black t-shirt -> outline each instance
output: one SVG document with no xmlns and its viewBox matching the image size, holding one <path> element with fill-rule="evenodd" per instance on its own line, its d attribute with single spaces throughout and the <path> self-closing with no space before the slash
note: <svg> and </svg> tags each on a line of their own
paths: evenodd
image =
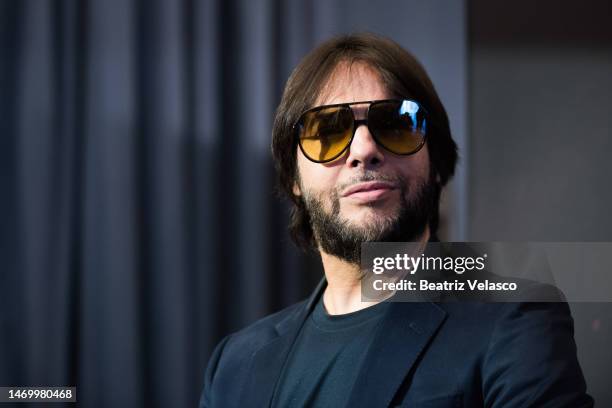
<svg viewBox="0 0 612 408">
<path fill-rule="evenodd" d="M 278 383 L 272 403 L 272 407 L 343 407 L 349 399 L 353 385 L 360 371 L 361 365 L 388 304 L 383 302 L 355 312 L 341 315 L 330 315 L 325 311 L 322 296 L 313 311 L 304 324 L 291 351 Z"/>
</svg>

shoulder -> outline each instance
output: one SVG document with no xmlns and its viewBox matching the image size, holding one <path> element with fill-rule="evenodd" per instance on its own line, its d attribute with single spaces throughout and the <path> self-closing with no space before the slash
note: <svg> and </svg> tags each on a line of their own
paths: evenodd
<svg viewBox="0 0 612 408">
<path fill-rule="evenodd" d="M 303 300 L 274 313 L 266 316 L 256 321 L 242 329 L 228 335 L 218 344 L 213 356 L 226 361 L 229 359 L 236 360 L 247 358 L 264 345 L 281 334 L 289 326 L 298 319 L 300 313 L 306 306 L 307 300 Z"/>
<path fill-rule="evenodd" d="M 223 338 L 217 345 L 208 362 L 205 374 L 204 386 L 200 402 L 201 407 L 215 406 L 215 399 L 220 395 L 227 395 L 229 399 L 238 398 L 238 391 L 247 377 L 238 373 L 247 373 L 251 357 L 259 349 L 279 336 L 290 324 L 298 319 L 300 312 L 306 305 L 306 299 L 258 320 L 246 327 Z M 234 405 L 239 404 L 236 400 Z"/>
<path fill-rule="evenodd" d="M 539 283 L 534 281 L 520 279 L 513 281 L 518 283 L 518 290 L 510 294 L 496 294 L 488 296 L 479 295 L 478 300 L 463 299 L 454 297 L 436 303 L 447 315 L 447 320 L 456 322 L 465 328 L 474 325 L 479 327 L 478 332 L 487 331 L 491 333 L 495 330 L 508 324 L 521 323 L 516 318 L 518 313 L 524 318 L 531 321 L 541 320 L 546 315 L 552 314 L 562 316 L 571 320 L 571 314 L 563 293 L 553 285 Z"/>
<path fill-rule="evenodd" d="M 477 333 L 477 364 L 482 380 L 483 395 L 487 406 L 537 406 L 554 401 L 556 406 L 592 406 L 592 400 L 586 393 L 586 386 L 577 357 L 573 321 L 569 307 L 562 292 L 553 286 L 528 281 L 517 298 L 522 301 L 491 303 L 460 303 L 441 305 L 447 312 L 450 325 L 456 329 L 453 333 Z"/>
<path fill-rule="evenodd" d="M 499 361 L 498 352 L 507 356 L 516 352 L 516 358 L 538 353 L 542 356 L 552 357 L 551 353 L 557 353 L 562 350 L 575 352 L 573 321 L 570 309 L 562 292 L 554 286 L 525 280 L 520 286 L 520 292 L 501 301 L 494 299 L 479 302 L 459 301 L 436 304 L 448 314 L 443 329 L 455 342 L 465 337 L 466 347 L 481 355 L 485 364 Z"/>
<path fill-rule="evenodd" d="M 260 319 L 240 330 L 229 335 L 228 346 L 235 346 L 251 348 L 260 341 L 264 341 L 272 336 L 277 336 L 279 330 L 282 331 L 289 324 L 297 319 L 301 310 L 306 307 L 307 300 L 303 300 L 274 313 L 266 316 Z"/>
</svg>

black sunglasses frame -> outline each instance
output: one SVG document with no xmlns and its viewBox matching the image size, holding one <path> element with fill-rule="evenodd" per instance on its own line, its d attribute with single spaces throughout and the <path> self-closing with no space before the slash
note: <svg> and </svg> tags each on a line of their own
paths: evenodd
<svg viewBox="0 0 612 408">
<path fill-rule="evenodd" d="M 369 128 L 368 121 L 370 109 L 374 105 L 391 102 L 398 103 L 402 103 L 408 101 L 416 103 L 423 112 L 429 125 L 429 116 L 427 111 L 419 102 L 412 99 L 385 99 L 383 100 L 357 101 L 358 102 L 331 104 L 314 107 L 303 112 L 295 123 L 292 128 L 297 137 L 297 141 L 300 149 L 306 158 L 311 161 L 317 163 L 328 163 L 335 160 L 344 154 L 351 145 L 356 131 L 362 124 L 367 126 L 376 143 L 383 148 L 393 154 L 404 156 L 413 155 L 422 149 L 426 142 L 427 136 L 427 132 L 425 133 L 419 146 L 415 150 L 408 153 L 397 153 L 387 148 Z M 302 145 L 300 135 L 300 129 L 305 116 L 310 113 L 336 107 L 347 107 L 351 113 L 353 121 L 353 129 L 352 134 L 346 146 L 337 154 L 330 159 L 322 160 L 316 160 L 311 158 L 305 151 Z M 355 119 L 354 111 L 350 107 L 354 105 L 362 105 L 369 104 L 366 114 L 366 119 Z"/>
</svg>

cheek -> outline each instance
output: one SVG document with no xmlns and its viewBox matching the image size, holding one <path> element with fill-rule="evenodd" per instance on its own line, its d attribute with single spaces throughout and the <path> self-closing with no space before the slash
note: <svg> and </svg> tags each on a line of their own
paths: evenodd
<svg viewBox="0 0 612 408">
<path fill-rule="evenodd" d="M 397 168 L 399 169 L 399 173 L 405 178 L 414 182 L 426 182 L 429 176 L 430 165 L 428 152 L 426 146 L 417 153 L 411 156 L 404 158 L 400 163 L 396 163 Z"/>
<path fill-rule="evenodd" d="M 326 192 L 332 190 L 335 186 L 335 178 L 336 172 L 334 168 L 329 168 L 322 164 L 312 162 L 305 158 L 300 150 L 297 157 L 298 170 L 302 189 L 314 192 Z"/>
</svg>

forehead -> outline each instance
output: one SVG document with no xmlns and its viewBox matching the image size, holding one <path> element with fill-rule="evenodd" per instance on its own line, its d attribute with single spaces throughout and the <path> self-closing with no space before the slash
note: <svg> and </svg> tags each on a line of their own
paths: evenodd
<svg viewBox="0 0 612 408">
<path fill-rule="evenodd" d="M 357 61 L 352 62 L 342 61 L 334 68 L 326 82 L 322 88 L 315 102 L 315 106 L 362 101 L 385 99 L 390 99 L 392 96 L 383 82 L 381 76 L 376 69 L 363 62 Z"/>
</svg>

